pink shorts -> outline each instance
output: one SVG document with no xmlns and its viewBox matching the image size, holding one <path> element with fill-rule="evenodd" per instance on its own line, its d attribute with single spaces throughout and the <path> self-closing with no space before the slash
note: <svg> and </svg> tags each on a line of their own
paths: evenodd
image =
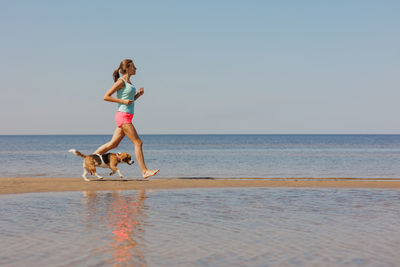
<svg viewBox="0 0 400 267">
<path fill-rule="evenodd" d="M 124 124 L 131 124 L 132 122 L 133 116 L 134 115 L 129 113 L 118 111 L 117 112 L 115 118 L 116 124 L 119 128 Z"/>
</svg>

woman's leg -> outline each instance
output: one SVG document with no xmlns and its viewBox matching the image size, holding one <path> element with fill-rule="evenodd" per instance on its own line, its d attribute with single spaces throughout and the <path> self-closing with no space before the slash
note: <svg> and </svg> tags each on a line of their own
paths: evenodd
<svg viewBox="0 0 400 267">
<path fill-rule="evenodd" d="M 101 154 L 105 153 L 110 150 L 117 147 L 120 143 L 122 139 L 123 139 L 125 135 L 123 130 L 122 129 L 117 127 L 114 132 L 112 139 L 108 142 L 99 147 L 93 154 Z"/>
<path fill-rule="evenodd" d="M 154 175 L 158 172 L 159 172 L 159 169 L 155 170 L 150 170 L 146 167 L 143 155 L 142 146 L 143 143 L 138 135 L 136 130 L 132 124 L 123 124 L 121 127 L 125 135 L 131 140 L 134 145 L 135 153 L 137 160 L 139 166 L 142 172 L 143 177 L 146 178 L 150 177 Z"/>
</svg>

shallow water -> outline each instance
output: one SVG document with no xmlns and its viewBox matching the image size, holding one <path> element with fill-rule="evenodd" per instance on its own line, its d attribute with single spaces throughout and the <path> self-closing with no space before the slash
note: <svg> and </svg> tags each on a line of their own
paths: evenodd
<svg viewBox="0 0 400 267">
<path fill-rule="evenodd" d="M 143 135 L 145 161 L 149 168 L 161 168 L 158 178 L 183 177 L 254 177 L 269 178 L 273 177 L 290 178 L 312 177 L 317 178 L 342 177 L 367 178 L 400 178 L 400 135 Z M 80 177 L 82 173 L 82 159 L 68 152 L 69 148 L 75 148 L 85 154 L 89 154 L 102 144 L 109 141 L 112 136 L 102 135 L 44 135 L 42 136 L 0 136 L 0 177 Z M 142 176 L 137 164 L 129 166 L 123 163 L 118 166 L 126 178 L 137 178 Z M 114 152 L 130 152 L 134 159 L 132 143 L 126 137 Z M 103 176 L 108 176 L 109 170 L 99 168 L 99 173 Z"/>
<path fill-rule="evenodd" d="M 312 265 L 319 266 L 392 266 L 400 263 L 400 190 L 386 189 L 321 189 L 261 188 L 237 188 L 233 189 L 199 189 L 92 192 L 37 193 L 0 196 L 0 266 L 233 266 L 308 266 Z"/>
</svg>

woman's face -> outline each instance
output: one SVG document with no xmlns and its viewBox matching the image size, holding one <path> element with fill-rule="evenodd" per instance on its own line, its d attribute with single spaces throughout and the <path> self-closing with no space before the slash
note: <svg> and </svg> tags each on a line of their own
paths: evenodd
<svg viewBox="0 0 400 267">
<path fill-rule="evenodd" d="M 129 75 L 135 75 L 136 73 L 136 68 L 134 64 L 135 63 L 133 63 L 129 65 L 128 71 Z"/>
</svg>

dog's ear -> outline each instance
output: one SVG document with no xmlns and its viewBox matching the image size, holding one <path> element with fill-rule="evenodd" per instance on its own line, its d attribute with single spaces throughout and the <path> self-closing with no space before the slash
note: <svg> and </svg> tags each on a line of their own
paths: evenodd
<svg viewBox="0 0 400 267">
<path fill-rule="evenodd" d="M 132 164 L 133 162 L 131 158 L 131 155 L 128 153 L 122 153 L 120 157 L 121 159 L 121 161 L 123 161 L 129 164 Z"/>
</svg>

